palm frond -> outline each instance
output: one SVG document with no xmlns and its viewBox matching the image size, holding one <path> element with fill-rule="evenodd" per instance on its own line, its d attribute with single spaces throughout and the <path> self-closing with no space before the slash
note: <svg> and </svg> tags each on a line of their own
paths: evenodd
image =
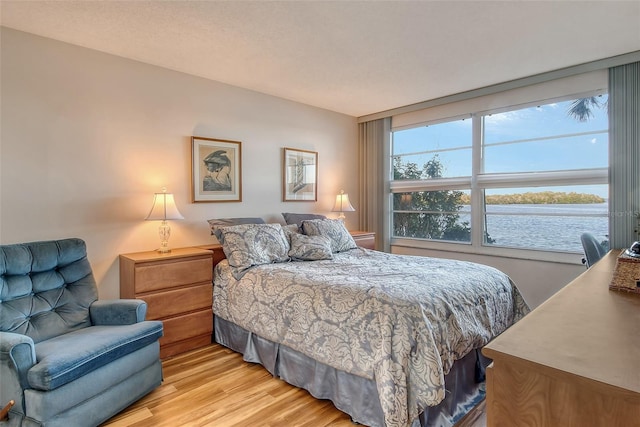
<svg viewBox="0 0 640 427">
<path fill-rule="evenodd" d="M 592 108 L 600 108 L 601 104 L 597 97 L 586 97 L 577 99 L 572 103 L 567 113 L 568 115 L 573 117 L 580 122 L 584 122 L 588 120 L 593 117 Z"/>
</svg>

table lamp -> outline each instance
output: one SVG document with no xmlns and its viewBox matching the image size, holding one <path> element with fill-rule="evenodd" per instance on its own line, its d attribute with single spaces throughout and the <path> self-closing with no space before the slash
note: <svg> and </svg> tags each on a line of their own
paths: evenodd
<svg viewBox="0 0 640 427">
<path fill-rule="evenodd" d="M 334 212 L 339 212 L 338 218 L 344 221 L 345 217 L 344 212 L 352 212 L 356 210 L 350 203 L 348 194 L 341 190 L 340 193 L 336 197 L 336 201 L 333 209 L 331 210 Z"/>
<path fill-rule="evenodd" d="M 166 188 L 163 187 L 161 193 L 155 193 L 154 198 L 153 205 L 150 212 L 144 220 L 161 220 L 161 223 L 159 227 L 159 235 L 161 242 L 160 247 L 157 251 L 160 253 L 168 253 L 172 251 L 168 246 L 168 242 L 171 230 L 167 220 L 184 219 L 178 210 L 175 203 L 173 193 L 166 193 Z"/>
</svg>

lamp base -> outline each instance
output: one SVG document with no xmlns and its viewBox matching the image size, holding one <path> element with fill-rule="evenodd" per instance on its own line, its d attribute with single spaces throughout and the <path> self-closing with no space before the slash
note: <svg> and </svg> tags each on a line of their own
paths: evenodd
<svg viewBox="0 0 640 427">
<path fill-rule="evenodd" d="M 171 233 L 171 229 L 166 220 L 163 220 L 159 227 L 159 234 L 161 242 L 160 246 L 157 250 L 158 253 L 170 253 L 171 251 L 168 245 L 168 241 Z"/>
</svg>

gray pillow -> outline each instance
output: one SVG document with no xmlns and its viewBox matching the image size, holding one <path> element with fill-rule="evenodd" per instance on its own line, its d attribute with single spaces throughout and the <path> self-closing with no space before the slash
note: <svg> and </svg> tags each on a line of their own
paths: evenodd
<svg viewBox="0 0 640 427">
<path fill-rule="evenodd" d="M 280 224 L 245 224 L 225 227 L 220 229 L 223 236 L 223 250 L 229 263 L 233 276 L 238 280 L 244 275 L 249 268 L 258 265 L 289 261 L 288 253 L 290 248 L 288 239 L 285 235 Z"/>
<path fill-rule="evenodd" d="M 331 243 L 332 252 L 340 252 L 356 248 L 358 248 L 353 238 L 346 228 L 342 220 L 336 219 L 316 219 L 312 220 L 306 220 L 302 222 L 302 227 L 304 234 L 314 236 L 318 235 L 327 237 L 330 239 Z"/>
<path fill-rule="evenodd" d="M 294 224 L 298 225 L 298 227 L 301 227 L 302 222 L 306 220 L 319 219 L 324 219 L 327 217 L 320 214 L 298 213 L 282 213 L 283 218 L 284 216 L 285 223 L 289 225 Z"/>
<path fill-rule="evenodd" d="M 309 261 L 333 259 L 330 238 L 323 236 L 310 236 L 297 233 L 290 234 L 291 244 L 291 248 L 289 251 L 289 256 L 295 260 Z"/>
<path fill-rule="evenodd" d="M 301 234 L 301 230 L 297 224 L 289 224 L 291 225 L 286 225 L 282 226 L 282 228 L 285 234 L 291 243 L 291 235 L 294 234 Z"/>
<path fill-rule="evenodd" d="M 265 222 L 262 218 L 242 217 L 236 218 L 229 218 L 211 219 L 207 221 L 209 223 L 211 231 L 211 235 L 215 236 L 222 245 L 223 242 L 223 237 L 220 231 L 221 228 L 235 225 L 248 224 L 264 224 Z"/>
</svg>

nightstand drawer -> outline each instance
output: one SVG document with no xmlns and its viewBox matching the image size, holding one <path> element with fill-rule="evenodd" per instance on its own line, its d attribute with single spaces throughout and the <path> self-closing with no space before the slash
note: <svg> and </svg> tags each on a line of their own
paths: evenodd
<svg viewBox="0 0 640 427">
<path fill-rule="evenodd" d="M 207 309 L 212 307 L 212 284 L 209 282 L 201 285 L 191 286 L 187 288 L 167 291 L 160 293 L 154 293 L 138 297 L 138 299 L 144 300 L 147 304 L 147 319 L 154 320 L 200 309 Z"/>
<path fill-rule="evenodd" d="M 213 328 L 213 314 L 211 310 L 207 310 L 188 314 L 163 320 L 164 331 L 164 335 L 160 340 L 161 346 L 202 335 L 211 335 Z"/>
<path fill-rule="evenodd" d="M 136 294 L 148 292 L 175 287 L 186 284 L 191 284 L 203 282 L 211 282 L 212 278 L 211 256 L 194 259 L 178 260 L 172 262 L 148 263 L 136 266 L 135 271 L 135 290 Z"/>
</svg>

